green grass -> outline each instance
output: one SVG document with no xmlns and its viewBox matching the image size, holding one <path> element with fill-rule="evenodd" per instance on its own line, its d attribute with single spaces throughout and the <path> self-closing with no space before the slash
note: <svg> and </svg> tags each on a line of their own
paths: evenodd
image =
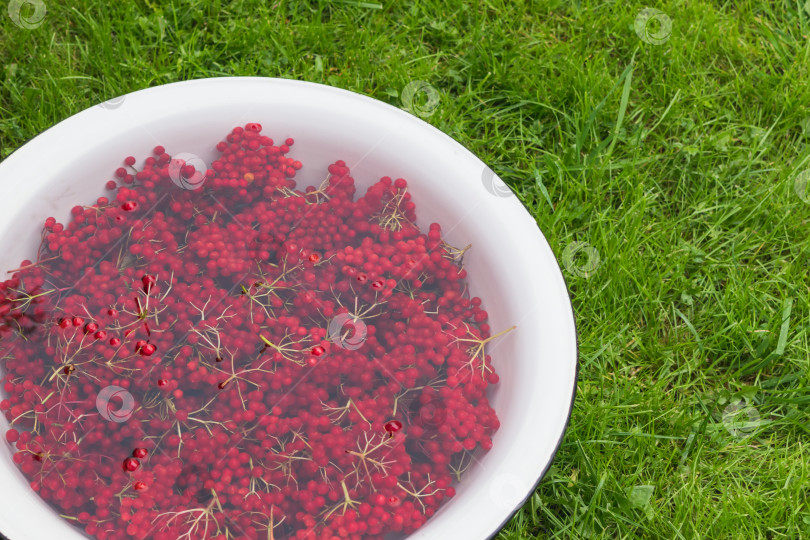
<svg viewBox="0 0 810 540">
<path fill-rule="evenodd" d="M 810 9 L 801 2 L 668 2 L 654 6 L 672 17 L 671 36 L 660 46 L 640 40 L 632 23 L 645 4 L 617 2 L 397 1 L 135 1 L 47 0 L 47 14 L 39 28 L 21 29 L 0 12 L 0 158 L 39 132 L 86 107 L 125 92 L 185 79 L 230 75 L 256 75 L 302 79 L 350 89 L 399 106 L 402 87 L 414 80 L 428 81 L 440 93 L 438 108 L 427 120 L 467 146 L 508 182 L 533 214 L 559 258 L 572 241 L 586 242 L 598 252 L 601 264 L 584 278 L 582 252 L 565 269 L 580 331 L 581 366 L 578 395 L 569 429 L 549 474 L 499 538 L 810 538 L 808 277 L 810 208 L 795 191 L 795 174 L 810 167 Z M 736 402 L 754 421 L 738 430 L 723 410 Z"/>
</svg>

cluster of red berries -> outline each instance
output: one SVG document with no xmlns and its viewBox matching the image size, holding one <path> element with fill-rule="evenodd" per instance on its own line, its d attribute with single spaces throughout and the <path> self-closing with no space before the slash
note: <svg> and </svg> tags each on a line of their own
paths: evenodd
<svg viewBox="0 0 810 540">
<path fill-rule="evenodd" d="M 89 535 L 101 540 L 202 538 L 219 539 L 379 539 L 416 530 L 455 492 L 453 487 L 478 451 L 488 451 L 499 423 L 485 393 L 498 379 L 485 348 L 492 336 L 480 299 L 467 296 L 464 251 L 444 243 L 438 223 L 425 234 L 414 225 L 415 209 L 404 179 L 383 178 L 357 199 L 349 168 L 341 160 L 332 164 L 322 185 L 298 190 L 294 178 L 302 163 L 287 156 L 294 140 L 277 145 L 255 124 L 235 128 L 216 148 L 221 154 L 206 172 L 174 159 L 159 146 L 137 171 L 135 157 L 127 157 L 107 187 L 113 194 L 89 206 L 75 206 L 68 226 L 46 219 L 37 261 L 24 261 L 0 287 L 0 346 L 5 397 L 0 408 L 12 426 L 4 436 L 14 449 L 14 460 L 40 496 Z M 206 184 L 183 190 L 182 180 L 203 174 Z"/>
</svg>

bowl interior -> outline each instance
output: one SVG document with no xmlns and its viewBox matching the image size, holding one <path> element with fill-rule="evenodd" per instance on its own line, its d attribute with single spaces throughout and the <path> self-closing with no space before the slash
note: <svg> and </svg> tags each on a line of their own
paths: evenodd
<svg viewBox="0 0 810 540">
<path fill-rule="evenodd" d="M 513 194 L 491 189 L 491 173 L 484 164 L 455 141 L 419 119 L 386 104 L 356 94 L 310 83 L 264 78 L 226 78 L 184 82 L 140 91 L 74 116 L 38 136 L 0 164 L 0 266 L 7 270 L 35 256 L 43 221 L 49 215 L 66 224 L 72 205 L 90 203 L 103 194 L 103 185 L 126 155 L 145 156 L 159 143 L 171 154 L 191 152 L 210 164 L 217 154 L 212 143 L 221 139 L 233 126 L 261 122 L 265 133 L 276 140 L 293 136 L 296 142 L 290 155 L 305 163 L 296 179 L 300 185 L 318 185 L 326 177 L 326 165 L 342 158 L 350 166 L 360 193 L 383 175 L 406 178 L 417 209 L 418 224 L 424 231 L 431 222 L 438 221 L 448 242 L 457 246 L 473 245 L 464 258 L 472 294 L 482 297 L 494 333 L 515 324 L 518 328 L 489 346 L 500 381 L 491 391 L 491 401 L 502 423 L 491 450 L 478 461 L 457 488 L 457 496 L 411 537 L 416 538 L 485 538 L 494 534 L 531 491 L 552 460 L 569 417 L 576 376 L 576 338 L 573 315 L 564 280 L 552 251 L 532 218 Z M 27 482 L 11 463 L 9 446 L 0 444 L 0 530 L 12 540 L 48 538 L 82 538 L 28 488 Z M 0 417 L 0 428 L 7 428 L 5 419 Z"/>
</svg>

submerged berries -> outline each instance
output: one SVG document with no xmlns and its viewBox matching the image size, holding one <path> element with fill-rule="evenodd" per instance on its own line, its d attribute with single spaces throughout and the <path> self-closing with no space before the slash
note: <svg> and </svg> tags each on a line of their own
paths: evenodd
<svg viewBox="0 0 810 540">
<path fill-rule="evenodd" d="M 285 136 L 277 145 L 256 122 L 235 128 L 215 146 L 220 156 L 207 168 L 157 146 L 145 161 L 129 155 L 107 183 L 108 193 L 89 206 L 74 206 L 67 226 L 46 219 L 37 262 L 24 261 L 0 287 L 0 351 L 3 395 L 0 410 L 13 426 L 3 435 L 14 451 L 14 462 L 45 501 L 89 536 L 105 540 L 199 538 L 378 538 L 415 531 L 451 497 L 477 452 L 489 450 L 499 421 L 487 398 L 488 387 L 498 381 L 486 346 L 512 329 L 492 333 L 480 298 L 469 298 L 463 252 L 444 242 L 438 223 L 424 233 L 415 226 L 416 210 L 405 180 L 384 177 L 360 194 L 346 162 L 332 162 L 321 185 L 299 189 L 294 176 L 305 164 L 288 156 L 296 141 Z M 176 174 L 204 182 L 174 182 L 172 164 L 180 164 Z"/>
</svg>

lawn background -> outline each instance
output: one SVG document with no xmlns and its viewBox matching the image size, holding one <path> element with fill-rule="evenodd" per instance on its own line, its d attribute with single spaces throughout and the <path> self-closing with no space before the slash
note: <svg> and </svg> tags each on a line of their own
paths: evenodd
<svg viewBox="0 0 810 540">
<path fill-rule="evenodd" d="M 654 4 L 672 23 L 669 31 L 659 18 L 640 37 L 633 24 L 646 4 L 617 2 L 425 1 L 138 1 L 47 0 L 45 18 L 30 30 L 15 24 L 3 8 L 0 19 L 0 159 L 55 123 L 96 103 L 136 89 L 200 77 L 255 75 L 312 81 L 352 90 L 398 106 L 402 89 L 412 81 L 425 81 L 438 91 L 439 101 L 428 121 L 476 153 L 511 186 L 534 216 L 563 265 L 577 316 L 581 365 L 577 399 L 568 431 L 549 474 L 499 538 L 810 538 L 810 492 L 808 361 L 808 228 L 810 205 L 802 171 L 810 168 L 810 2 L 670 2 Z"/>
</svg>

